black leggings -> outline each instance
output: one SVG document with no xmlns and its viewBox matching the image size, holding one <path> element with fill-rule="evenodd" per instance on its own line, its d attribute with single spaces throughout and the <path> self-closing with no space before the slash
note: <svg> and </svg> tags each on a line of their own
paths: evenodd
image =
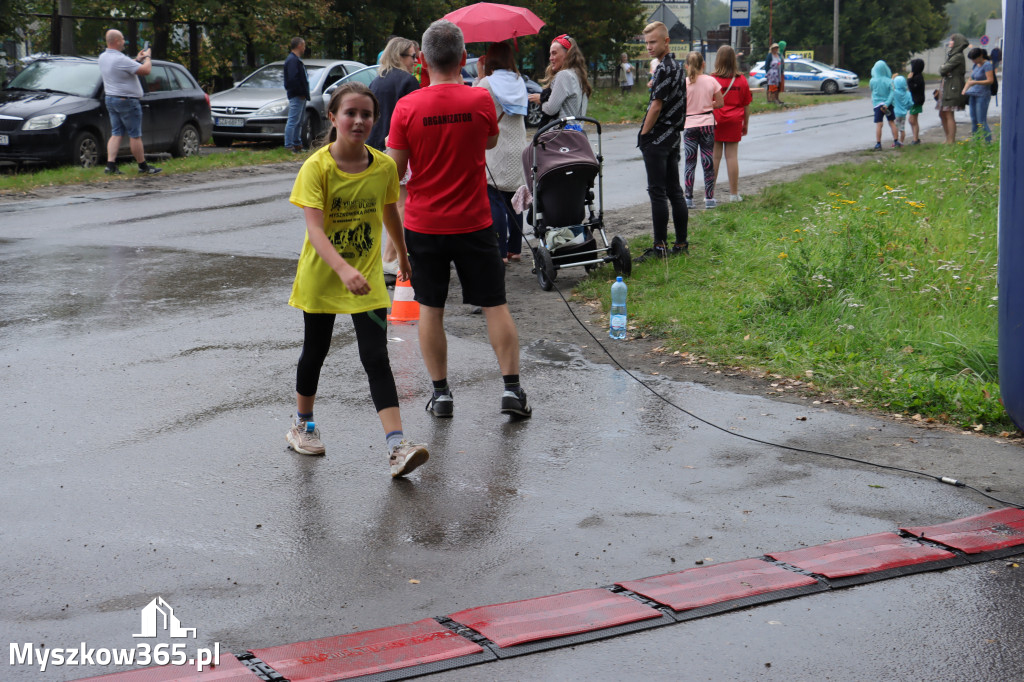
<svg viewBox="0 0 1024 682">
<path fill-rule="evenodd" d="M 377 412 L 390 407 L 398 407 L 399 401 L 387 350 L 386 321 L 387 309 L 382 308 L 371 312 L 356 313 L 351 316 L 356 335 L 359 356 L 369 381 L 371 397 Z M 335 314 L 318 314 L 304 312 L 304 341 L 297 368 L 296 392 L 307 397 L 316 395 L 321 369 L 330 347 L 335 319 Z"/>
</svg>

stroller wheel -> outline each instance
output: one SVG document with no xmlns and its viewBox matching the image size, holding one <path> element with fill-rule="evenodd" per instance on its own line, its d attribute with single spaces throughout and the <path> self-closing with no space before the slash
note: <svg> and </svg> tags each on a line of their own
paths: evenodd
<svg viewBox="0 0 1024 682">
<path fill-rule="evenodd" d="M 556 272 L 550 252 L 545 246 L 540 246 L 534 251 L 535 271 L 539 284 L 544 291 L 550 291 L 553 287 L 554 281 L 556 277 Z"/>
<path fill-rule="evenodd" d="M 611 242 L 609 251 L 613 259 L 613 265 L 616 273 L 626 277 L 631 276 L 632 261 L 629 249 L 625 240 L 620 236 L 615 236 Z"/>
</svg>

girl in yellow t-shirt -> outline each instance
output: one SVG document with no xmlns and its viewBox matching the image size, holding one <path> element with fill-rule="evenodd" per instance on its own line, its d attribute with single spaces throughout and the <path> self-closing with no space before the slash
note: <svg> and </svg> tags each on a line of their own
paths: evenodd
<svg viewBox="0 0 1024 682">
<path fill-rule="evenodd" d="M 351 314 L 356 336 L 359 355 L 369 381 L 371 397 L 385 431 L 392 477 L 404 475 L 426 462 L 429 456 L 425 446 L 407 441 L 403 434 L 397 391 L 387 351 L 386 314 L 390 302 L 382 271 L 380 237 L 383 223 L 397 248 L 403 281 L 409 278 L 410 266 L 406 252 L 402 223 L 396 205 L 400 187 L 394 160 L 364 144 L 379 113 L 379 104 L 367 86 L 353 81 L 336 89 L 328 105 L 328 117 L 332 125 L 328 144 L 312 154 L 301 167 L 289 201 L 304 210 L 306 233 L 289 304 L 304 311 L 304 342 L 297 369 L 297 412 L 294 424 L 285 437 L 294 451 L 319 456 L 326 452 L 313 418 L 313 407 L 321 369 L 330 346 L 336 314 Z"/>
</svg>

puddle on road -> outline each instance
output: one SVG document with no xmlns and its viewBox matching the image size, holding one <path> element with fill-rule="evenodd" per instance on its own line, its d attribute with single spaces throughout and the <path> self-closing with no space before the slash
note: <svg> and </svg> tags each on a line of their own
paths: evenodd
<svg viewBox="0 0 1024 682">
<path fill-rule="evenodd" d="M 91 330 L 136 326 L 142 321 L 156 315 L 175 314 L 194 308 L 214 306 L 235 301 L 240 293 L 272 288 L 286 298 L 294 272 L 294 260 L 253 258 L 168 250 L 121 247 L 77 247 L 71 250 L 40 254 L 0 254 L 0 306 L 4 311 L 0 329 L 48 325 L 57 325 L 70 331 L 89 325 Z"/>
</svg>

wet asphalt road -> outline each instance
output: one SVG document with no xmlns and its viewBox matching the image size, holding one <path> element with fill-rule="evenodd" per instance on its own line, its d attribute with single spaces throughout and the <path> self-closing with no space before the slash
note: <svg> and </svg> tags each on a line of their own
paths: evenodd
<svg viewBox="0 0 1024 682">
<path fill-rule="evenodd" d="M 614 368 L 591 363 L 572 344 L 524 339 L 523 379 L 535 408 L 535 419 L 514 424 L 498 413 L 500 380 L 490 347 L 477 341 L 449 338 L 456 418 L 437 422 L 423 411 L 429 382 L 419 356 L 415 326 L 392 326 L 388 335 L 408 434 L 431 445 L 431 461 L 405 482 L 389 479 L 383 442 L 347 321 L 340 319 L 321 383 L 317 414 L 329 452 L 322 460 L 295 455 L 285 448 L 302 316 L 286 305 L 302 230 L 299 211 L 286 202 L 291 178 L 282 174 L 161 191 L 157 182 L 126 192 L 89 192 L 63 200 L 0 204 L 0 378 L 5 429 L 0 570 L 7 584 L 0 606 L 0 640 L 54 647 L 131 647 L 143 605 L 160 594 L 186 626 L 199 628 L 197 645 L 236 651 L 403 623 L 481 605 L 536 597 L 809 545 L 977 514 L 989 509 L 985 499 L 924 479 L 793 453 L 733 438 L 682 415 Z M 809 596 L 610 640 L 446 673 L 444 679 L 550 680 L 555 679 L 867 680 L 1024 679 L 1023 574 L 1003 560 Z M 754 437 L 952 475 L 1016 501 L 1024 498 L 1022 449 L 993 439 L 931 431 L 857 415 L 649 377 L 654 387 L 673 401 L 725 427 Z M 110 672 L 114 668 L 53 668 L 44 673 L 3 660 L 3 680 L 64 680 Z"/>
</svg>

